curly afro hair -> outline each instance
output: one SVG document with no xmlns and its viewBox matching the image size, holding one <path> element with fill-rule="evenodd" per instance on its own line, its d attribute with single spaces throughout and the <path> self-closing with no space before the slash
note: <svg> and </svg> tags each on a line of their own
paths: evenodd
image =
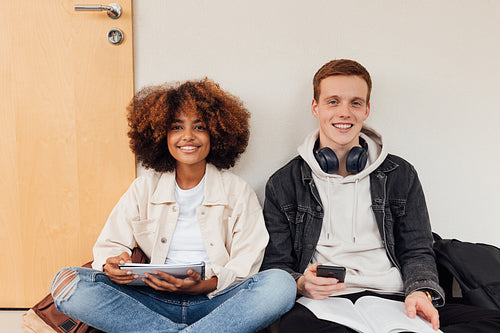
<svg viewBox="0 0 500 333">
<path fill-rule="evenodd" d="M 210 135 L 210 152 L 205 160 L 220 169 L 227 169 L 233 166 L 239 157 L 246 149 L 249 137 L 249 122 L 250 114 L 238 98 L 221 89 L 219 85 L 207 78 L 197 81 L 187 81 L 183 83 L 167 84 L 143 88 L 135 96 L 127 107 L 128 115 L 130 146 L 137 158 L 145 167 L 153 169 L 159 172 L 167 172 L 175 170 L 176 161 L 169 152 L 167 142 L 167 131 L 179 112 L 196 112 L 204 122 Z"/>
</svg>

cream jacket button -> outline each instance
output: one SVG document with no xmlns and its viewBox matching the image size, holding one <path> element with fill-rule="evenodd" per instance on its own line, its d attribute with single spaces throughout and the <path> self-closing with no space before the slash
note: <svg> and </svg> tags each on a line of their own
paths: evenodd
<svg viewBox="0 0 500 333">
<path fill-rule="evenodd" d="M 177 211 L 177 207 L 175 206 L 173 206 L 172 211 L 175 212 Z"/>
<path fill-rule="evenodd" d="M 161 239 L 161 243 L 165 244 L 166 242 L 167 244 L 167 238 L 163 237 Z"/>
</svg>

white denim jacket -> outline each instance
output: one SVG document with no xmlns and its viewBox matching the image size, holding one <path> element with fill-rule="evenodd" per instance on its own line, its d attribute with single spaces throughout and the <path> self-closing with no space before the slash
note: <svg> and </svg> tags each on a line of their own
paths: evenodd
<svg viewBox="0 0 500 333">
<path fill-rule="evenodd" d="M 217 289 L 206 296 L 212 297 L 231 285 L 247 278 L 258 272 L 263 259 L 264 251 L 269 239 L 262 214 L 262 210 L 254 191 L 244 180 L 228 171 L 218 169 L 207 163 L 205 178 L 205 195 L 203 203 L 196 211 L 202 235 L 211 264 L 206 270 L 206 278 L 216 276 L 218 280 Z M 174 197 L 175 172 L 164 173 L 150 172 L 135 180 L 113 209 L 93 249 L 94 255 L 93 269 L 101 270 L 107 259 L 125 252 L 130 254 L 136 243 L 154 264 L 165 263 L 179 213 L 179 207 Z"/>
</svg>

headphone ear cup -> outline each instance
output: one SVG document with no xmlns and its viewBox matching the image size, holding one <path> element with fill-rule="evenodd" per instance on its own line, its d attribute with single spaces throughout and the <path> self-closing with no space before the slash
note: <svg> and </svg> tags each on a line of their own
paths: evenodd
<svg viewBox="0 0 500 333">
<path fill-rule="evenodd" d="M 358 173 L 362 170 L 363 170 L 366 165 L 367 161 L 367 153 L 365 149 L 361 147 L 353 147 L 350 151 L 347 157 L 346 164 L 346 168 L 347 172 L 352 173 Z"/>
<path fill-rule="evenodd" d="M 338 171 L 339 165 L 338 159 L 336 155 L 333 150 L 328 147 L 325 147 L 320 150 L 314 154 L 317 161 L 323 171 L 330 174 L 336 173 Z"/>
</svg>

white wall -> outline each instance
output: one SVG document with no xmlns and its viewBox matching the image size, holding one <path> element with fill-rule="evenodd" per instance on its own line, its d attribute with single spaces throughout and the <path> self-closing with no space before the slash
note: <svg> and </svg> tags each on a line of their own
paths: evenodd
<svg viewBox="0 0 500 333">
<path fill-rule="evenodd" d="M 433 229 L 445 237 L 500 245 L 500 153 L 497 136 L 500 129 L 500 36 L 500 1 L 490 0 L 350 1 L 318 0 L 302 1 L 296 0 L 280 1 L 260 0 L 246 1 L 224 0 L 135 0 L 134 5 L 134 21 L 136 89 L 151 84 L 197 78 L 207 76 L 219 82 L 223 88 L 240 97 L 252 113 L 250 143 L 247 151 L 233 171 L 247 180 L 255 188 L 262 201 L 266 179 L 277 169 L 296 154 L 296 148 L 307 134 L 318 125 L 310 112 L 312 93 L 312 76 L 319 67 L 331 59 L 348 58 L 357 60 L 369 70 L 373 78 L 372 110 L 368 123 L 382 133 L 392 152 L 410 161 L 417 169 L 426 194 Z"/>
</svg>

